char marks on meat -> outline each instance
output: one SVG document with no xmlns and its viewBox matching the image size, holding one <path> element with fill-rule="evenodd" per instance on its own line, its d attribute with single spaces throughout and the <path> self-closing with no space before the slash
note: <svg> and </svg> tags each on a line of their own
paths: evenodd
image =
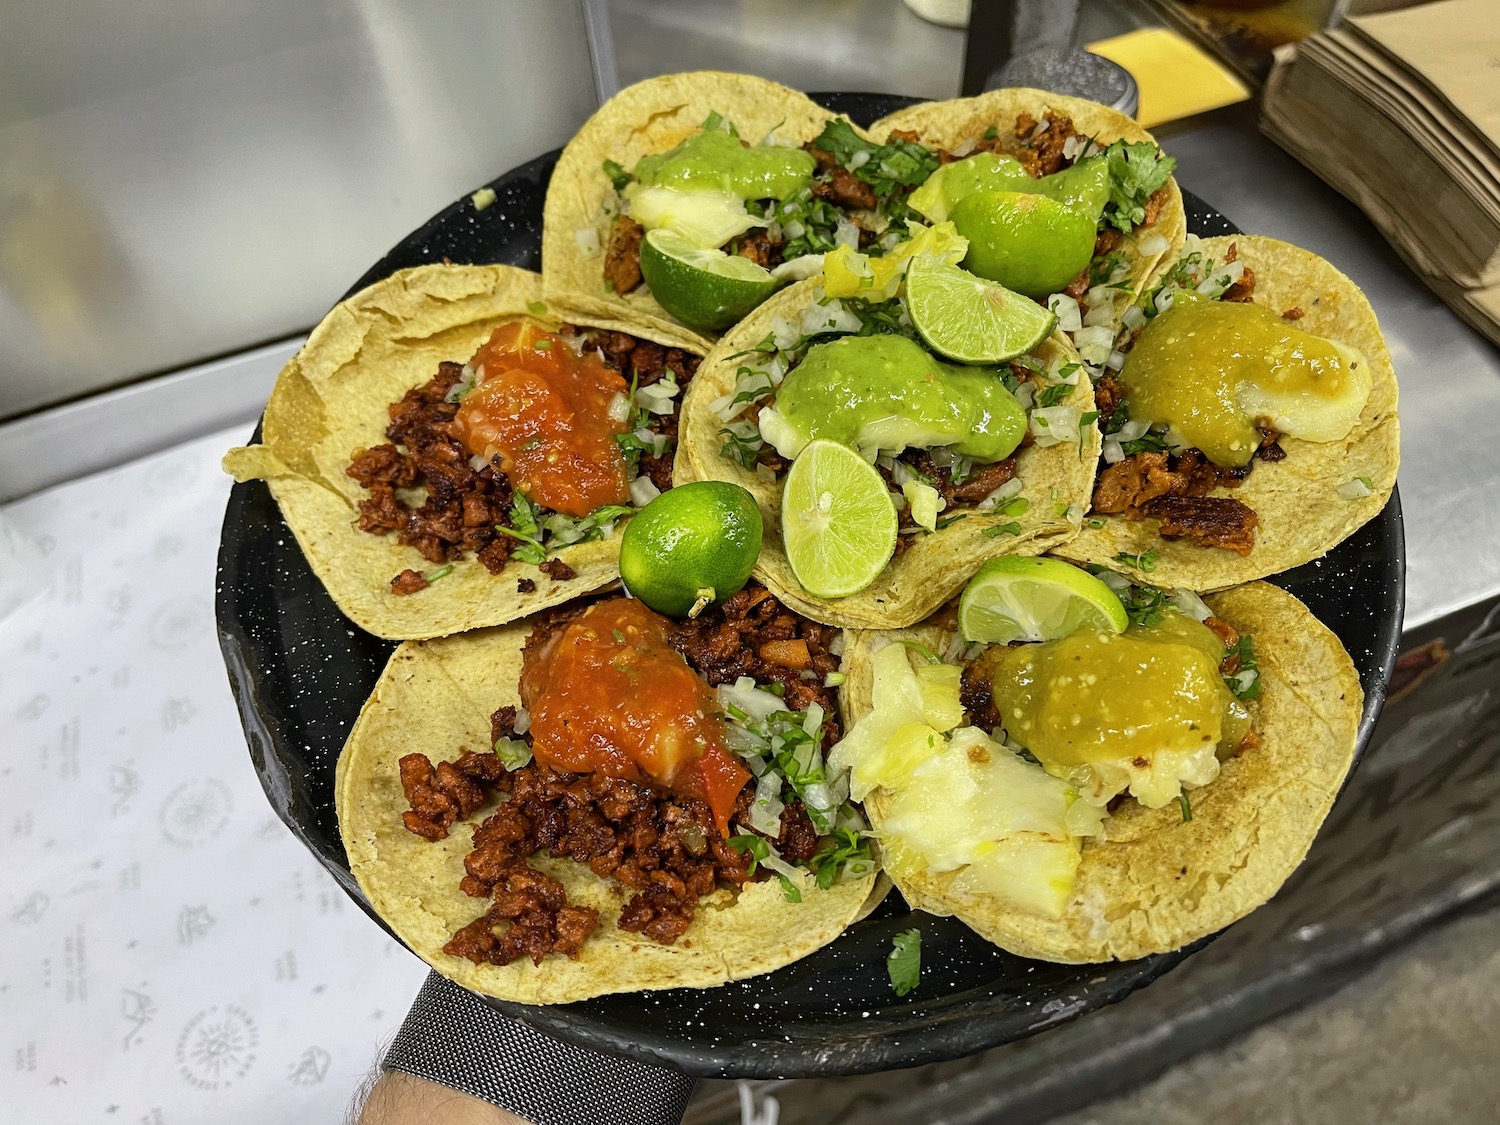
<svg viewBox="0 0 1500 1125">
<path fill-rule="evenodd" d="M 561 559 L 557 558 L 550 558 L 537 565 L 538 569 L 543 573 L 548 575 L 553 581 L 567 581 L 577 577 L 576 571 Z"/>
<path fill-rule="evenodd" d="M 1079 136 L 1070 117 L 1050 110 L 1046 112 L 1044 125 L 1039 131 L 1037 119 L 1024 112 L 1015 121 L 1014 136 L 1022 142 L 1016 153 L 1028 173 L 1037 178 L 1055 173 L 1072 162 L 1063 154 L 1068 138 Z"/>
<path fill-rule="evenodd" d="M 642 283 L 643 278 L 640 266 L 640 250 L 645 231 L 641 225 L 626 215 L 621 214 L 616 219 L 610 231 L 604 255 L 603 277 L 615 295 L 623 295 L 632 291 Z"/>
<path fill-rule="evenodd" d="M 834 164 L 831 179 L 813 184 L 812 194 L 815 198 L 827 201 L 847 210 L 874 210 L 879 204 L 871 186 L 841 166 Z"/>
<path fill-rule="evenodd" d="M 1184 538 L 1197 545 L 1232 550 L 1243 556 L 1249 555 L 1254 547 L 1258 517 L 1255 511 L 1237 499 L 1224 497 L 1170 495 L 1160 497 L 1145 505 L 1145 515 L 1160 520 L 1159 534 L 1166 539 Z"/>
<path fill-rule="evenodd" d="M 428 588 L 430 584 L 422 574 L 412 569 L 406 569 L 399 573 L 390 583 L 392 593 L 399 596 L 406 596 Z"/>
</svg>

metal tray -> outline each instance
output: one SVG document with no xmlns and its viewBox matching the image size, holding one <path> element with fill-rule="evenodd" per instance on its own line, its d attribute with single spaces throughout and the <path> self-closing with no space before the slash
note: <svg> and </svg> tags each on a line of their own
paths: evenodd
<svg viewBox="0 0 1500 1125">
<path fill-rule="evenodd" d="M 534 1027 L 584 1046 L 666 1062 L 700 1077 L 773 1077 L 862 1073 L 954 1058 L 1034 1034 L 1121 999 L 1205 945 L 1130 962 L 1075 967 L 1030 961 L 999 951 L 954 919 L 911 912 L 894 891 L 876 912 L 816 954 L 769 974 L 708 990 L 682 989 L 604 997 L 567 1005 L 539 1007 L 493 1001 L 498 1008 Z M 256 770 L 275 811 L 373 918 L 352 876 L 336 829 L 333 772 L 345 737 L 395 645 L 360 631 L 340 613 L 308 566 L 263 481 L 233 487 L 222 532 L 216 609 L 220 641 Z M 1395 657 L 1404 600 L 1404 550 L 1399 500 L 1395 495 L 1382 514 L 1324 558 L 1273 579 L 1305 602 L 1339 636 L 1355 660 L 1366 695 L 1358 745 L 1362 752 L 1381 706 Z M 446 260 L 539 268 L 543 200 L 558 153 L 553 151 L 492 181 L 497 201 L 480 213 L 464 197 L 407 237 L 357 281 L 351 293 L 402 268 Z M 915 926 L 923 932 L 923 970 L 920 988 L 899 999 L 890 990 L 884 963 L 895 933 Z M 913 99 L 863 94 L 819 94 L 817 100 L 859 122 L 870 122 Z M 1205 236 L 1237 232 L 1226 218 L 1185 192 L 1190 230 Z"/>
</svg>

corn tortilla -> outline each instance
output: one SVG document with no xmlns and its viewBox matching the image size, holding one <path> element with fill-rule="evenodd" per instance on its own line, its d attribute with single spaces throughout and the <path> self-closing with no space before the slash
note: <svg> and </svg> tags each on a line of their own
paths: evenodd
<svg viewBox="0 0 1500 1125">
<path fill-rule="evenodd" d="M 713 479 L 739 484 L 754 494 L 766 525 L 763 547 L 754 572 L 788 607 L 814 620 L 854 628 L 897 628 L 917 622 L 954 595 L 983 561 L 1006 554 L 1037 555 L 1076 536 L 1080 524 L 1065 513 L 1076 504 L 1075 516 L 1088 505 L 1102 439 L 1096 426 L 1085 426 L 1082 451 L 1076 443 L 1026 447 L 1017 454 L 1018 473 L 1028 505 L 1025 514 L 1012 516 L 965 507 L 965 518 L 929 534 L 919 534 L 866 589 L 836 601 L 818 598 L 805 591 L 793 574 L 781 543 L 781 482 L 764 478 L 721 454 L 723 420 L 714 409 L 714 402 L 732 393 L 742 360 L 734 358 L 765 338 L 778 318 L 793 323 L 823 296 L 821 279 L 809 279 L 778 293 L 726 333 L 705 358 L 680 410 L 680 441 L 673 472 L 677 481 Z M 1065 337 L 1057 332 L 1033 353 L 1044 363 L 1078 358 Z M 1093 409 L 1093 391 L 1086 378 L 1062 403 L 1085 413 Z M 985 537 L 984 530 L 1010 523 L 1020 524 L 1018 533 Z"/>
<path fill-rule="evenodd" d="M 1219 262 L 1233 245 L 1239 259 L 1255 272 L 1254 302 L 1280 312 L 1301 308 L 1297 328 L 1356 347 L 1371 365 L 1372 394 L 1353 429 L 1342 441 L 1312 442 L 1283 436 L 1280 442 L 1287 458 L 1279 462 L 1254 461 L 1254 469 L 1240 488 L 1215 490 L 1211 495 L 1235 497 L 1259 514 L 1255 545 L 1247 557 L 1223 548 L 1197 546 L 1186 540 L 1164 541 L 1157 532 L 1157 519 L 1130 520 L 1121 515 L 1092 517 L 1103 521 L 1103 528 L 1085 527 L 1080 536 L 1057 550 L 1065 558 L 1134 573 L 1118 556 L 1158 552 L 1149 580 L 1157 585 L 1205 591 L 1226 588 L 1278 573 L 1322 556 L 1382 511 L 1394 488 L 1400 459 L 1397 381 L 1390 356 L 1371 305 L 1356 285 L 1320 256 L 1282 241 L 1259 236 L 1234 235 L 1202 240 L 1203 251 Z M 1357 478 L 1369 481 L 1370 495 L 1346 500 L 1336 490 Z"/>
<path fill-rule="evenodd" d="M 874 874 L 819 890 L 810 875 L 799 875 L 801 903 L 787 902 L 776 878 L 749 884 L 737 894 L 722 888 L 701 902 L 692 926 L 673 946 L 617 929 L 614 923 L 631 890 L 593 875 L 584 863 L 536 856 L 530 862 L 565 885 L 570 903 L 598 908 L 601 920 L 576 960 L 550 953 L 539 966 L 526 959 L 505 966 L 479 965 L 441 951 L 454 932 L 484 912 L 484 904 L 458 890 L 471 833 L 460 823 L 445 840 L 431 843 L 408 832 L 400 819 L 407 806 L 399 780 L 398 758 L 413 751 L 426 754 L 435 762 L 490 748 L 490 715 L 497 707 L 518 704 L 522 646 L 531 624 L 520 623 L 398 647 L 355 724 L 337 765 L 336 796 L 340 832 L 353 872 L 371 906 L 409 947 L 442 974 L 473 991 L 525 1004 L 563 1003 L 614 992 L 681 987 L 711 987 L 778 968 L 821 948 L 874 906 L 883 890 Z"/>
<path fill-rule="evenodd" d="M 796 147 L 816 138 L 836 115 L 797 91 L 768 80 L 742 74 L 702 71 L 650 78 L 622 90 L 599 109 L 564 148 L 550 182 L 545 204 L 542 251 L 544 287 L 547 300 L 568 315 L 586 317 L 597 326 L 637 332 L 626 325 L 650 325 L 660 341 L 703 353 L 714 339 L 687 327 L 663 310 L 643 284 L 624 296 L 606 288 L 602 273 L 603 255 L 580 245 L 580 232 L 592 231 L 600 248 L 607 246 L 612 217 L 604 212 L 614 190 L 602 167 L 607 158 L 631 170 L 643 156 L 665 152 L 696 133 L 712 111 L 720 114 L 754 145 L 774 129 L 778 142 Z"/>
<path fill-rule="evenodd" d="M 492 574 L 470 553 L 452 563 L 452 571 L 428 588 L 402 597 L 391 593 L 390 580 L 407 567 L 424 573 L 435 568 L 415 548 L 399 544 L 394 535 L 373 535 L 357 528 L 358 504 L 369 494 L 345 472 L 355 451 L 384 443 L 390 405 L 434 376 L 441 361 L 467 362 L 500 322 L 526 316 L 554 329 L 561 321 L 555 308 L 542 305 L 540 276 L 515 267 L 434 265 L 400 271 L 335 306 L 279 375 L 264 415 L 261 444 L 230 450 L 223 465 L 238 480 L 265 479 L 310 564 L 342 611 L 365 631 L 390 639 L 428 638 L 503 623 L 599 588 L 618 577 L 619 536 L 562 547 L 552 554 L 576 571 L 575 578 L 557 582 L 533 566 L 513 559 L 500 574 Z M 629 324 L 626 316 L 612 325 L 639 337 L 665 342 L 648 324 Z M 535 583 L 534 593 L 518 592 L 522 578 Z"/>
<path fill-rule="evenodd" d="M 1300 601 L 1274 586 L 1259 582 L 1208 597 L 1215 614 L 1254 638 L 1263 693 L 1252 705 L 1259 746 L 1226 762 L 1215 782 L 1190 792 L 1192 819 L 1184 822 L 1176 802 L 1152 811 L 1127 798 L 1105 822 L 1105 834 L 1084 842 L 1073 900 L 1057 921 L 1005 907 L 992 897 L 954 891 L 954 873 L 892 876 L 910 905 L 938 915 L 954 915 L 997 946 L 1022 956 L 1067 964 L 1127 960 L 1177 949 L 1225 927 L 1270 899 L 1305 857 L 1352 764 L 1363 700 L 1357 673 L 1341 643 Z M 871 709 L 872 653 L 891 635 L 861 633 L 846 656 L 848 676 L 841 699 L 847 725 Z M 947 626 L 930 624 L 903 633 L 942 648 L 954 628 L 949 617 Z M 877 789 L 864 804 L 876 832 L 889 805 L 889 793 Z"/>
</svg>

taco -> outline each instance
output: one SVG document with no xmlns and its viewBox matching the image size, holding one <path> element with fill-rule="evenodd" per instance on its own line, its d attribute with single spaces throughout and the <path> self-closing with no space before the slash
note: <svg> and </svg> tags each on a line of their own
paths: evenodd
<svg viewBox="0 0 1500 1125">
<path fill-rule="evenodd" d="M 1058 550 L 1069 558 L 1130 573 L 1149 573 L 1148 581 L 1198 590 L 1219 589 L 1290 569 L 1323 555 L 1381 511 L 1394 489 L 1400 455 L 1396 376 L 1374 312 L 1355 284 L 1316 254 L 1273 239 L 1240 235 L 1190 241 L 1154 291 L 1129 312 L 1113 357 L 1082 349 L 1100 373 L 1095 389 L 1105 441 L 1089 517 L 1080 536 Z"/>
<path fill-rule="evenodd" d="M 823 280 L 809 279 L 775 296 L 724 336 L 710 352 L 684 402 L 676 479 L 718 479 L 742 485 L 757 498 L 767 531 L 755 574 L 792 609 L 818 620 L 856 628 L 896 628 L 919 620 L 950 598 L 983 560 L 1007 554 L 1036 555 L 1076 535 L 1091 489 L 1098 448 L 1091 386 L 1066 339 L 1054 332 L 1028 353 L 992 367 L 961 367 L 939 361 L 922 343 L 899 296 L 881 301 L 826 296 Z M 875 463 L 900 513 L 894 557 L 871 585 L 837 600 L 815 597 L 797 580 L 783 546 L 781 500 L 786 472 L 800 449 L 817 436 L 854 446 Z"/>
<path fill-rule="evenodd" d="M 1302 861 L 1352 765 L 1363 698 L 1354 666 L 1336 637 L 1295 598 L 1263 582 L 1208 597 L 1120 584 L 1132 624 L 1121 636 L 1090 628 L 1057 641 L 965 647 L 950 613 L 900 633 L 862 633 L 849 647 L 844 703 L 849 732 L 834 761 L 852 765 L 853 794 L 862 795 L 889 875 L 912 906 L 962 920 L 986 939 L 1020 956 L 1067 963 L 1125 960 L 1178 949 L 1235 921 L 1269 899 Z"/>
<path fill-rule="evenodd" d="M 906 202 L 929 222 L 952 221 L 972 245 L 963 267 L 1050 305 L 1059 315 L 1060 326 L 1080 343 L 1101 336 L 1108 339 L 1134 296 L 1143 290 L 1159 264 L 1176 256 L 1187 230 L 1181 193 L 1170 173 L 1176 164 L 1134 120 L 1098 103 L 1027 88 L 993 90 L 975 97 L 914 105 L 879 120 L 868 131 L 878 140 L 914 142 L 934 152 L 942 166 Z"/>
<path fill-rule="evenodd" d="M 522 1003 L 562 1003 L 611 992 L 715 985 L 789 964 L 832 940 L 867 909 L 877 881 L 860 814 L 847 801 L 847 779 L 825 774 L 823 752 L 841 736 L 837 699 L 839 631 L 791 615 L 754 584 L 696 619 L 673 623 L 625 596 L 578 602 L 508 626 L 398 647 L 355 725 L 339 761 L 336 788 L 340 831 L 355 875 L 370 904 L 403 941 L 444 975 L 475 991 Z"/>
<path fill-rule="evenodd" d="M 787 280 L 818 272 L 822 254 L 840 244 L 879 250 L 881 239 L 893 246 L 907 213 L 904 197 L 938 166 L 935 153 L 903 142 L 875 145 L 856 127 L 790 88 L 753 76 L 704 71 L 655 77 L 627 88 L 602 106 L 564 149 L 551 180 L 544 210 L 543 271 L 547 299 L 568 313 L 608 327 L 648 324 L 665 340 L 700 350 Z"/>
<path fill-rule="evenodd" d="M 619 523 L 670 486 L 679 394 L 697 370 L 698 355 L 653 341 L 649 326 L 632 333 L 566 324 L 541 301 L 538 275 L 508 266 L 428 266 L 399 272 L 338 304 L 281 372 L 264 415 L 261 444 L 229 451 L 224 467 L 238 479 L 265 478 L 313 569 L 342 611 L 364 630 L 393 639 L 432 637 L 505 622 L 596 589 L 618 576 Z"/>
</svg>

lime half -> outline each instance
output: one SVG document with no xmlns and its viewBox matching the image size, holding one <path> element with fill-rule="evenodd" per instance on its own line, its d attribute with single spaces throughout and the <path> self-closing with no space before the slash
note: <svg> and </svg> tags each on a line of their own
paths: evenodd
<svg viewBox="0 0 1500 1125">
<path fill-rule="evenodd" d="M 1096 220 L 1088 214 L 1040 194 L 1000 191 L 981 191 L 965 197 L 954 206 L 950 217 L 958 233 L 969 240 L 969 251 L 962 264 L 971 272 L 1038 300 L 1060 291 L 1090 264 L 1096 239 Z"/>
<path fill-rule="evenodd" d="M 968 364 L 996 363 L 1026 353 L 1041 343 L 1052 331 L 1057 321 L 1054 313 L 1027 297 L 979 278 L 958 267 L 920 259 L 912 262 L 906 279 L 908 308 L 912 321 L 924 340 L 935 350 L 955 361 Z"/>
<path fill-rule="evenodd" d="M 846 597 L 868 586 L 884 569 L 894 552 L 897 536 L 897 513 L 887 488 L 876 469 L 850 447 L 822 439 L 810 442 L 797 457 L 787 475 L 783 490 L 781 511 L 784 548 L 795 577 L 809 593 L 822 598 Z"/>
<path fill-rule="evenodd" d="M 746 489 L 728 482 L 704 481 L 678 486 L 652 500 L 627 524 L 621 540 L 620 573 L 627 590 L 657 612 L 677 617 L 695 616 L 710 604 L 719 604 L 740 590 L 745 584 L 758 557 L 763 533 L 762 517 L 754 499 Z"/>
<path fill-rule="evenodd" d="M 965 640 L 992 643 L 1056 640 L 1088 627 L 1116 634 L 1124 631 L 1130 621 L 1120 600 L 1103 581 L 1076 567 L 1056 559 L 1007 556 L 985 563 L 966 587 L 959 603 L 959 629 Z"/>
<path fill-rule="evenodd" d="M 719 332 L 736 323 L 773 293 L 782 284 L 767 270 L 748 259 L 716 249 L 704 249 L 670 229 L 660 228 L 647 232 L 641 245 L 640 262 L 643 277 L 659 304 L 682 323 L 702 332 Z"/>
</svg>

